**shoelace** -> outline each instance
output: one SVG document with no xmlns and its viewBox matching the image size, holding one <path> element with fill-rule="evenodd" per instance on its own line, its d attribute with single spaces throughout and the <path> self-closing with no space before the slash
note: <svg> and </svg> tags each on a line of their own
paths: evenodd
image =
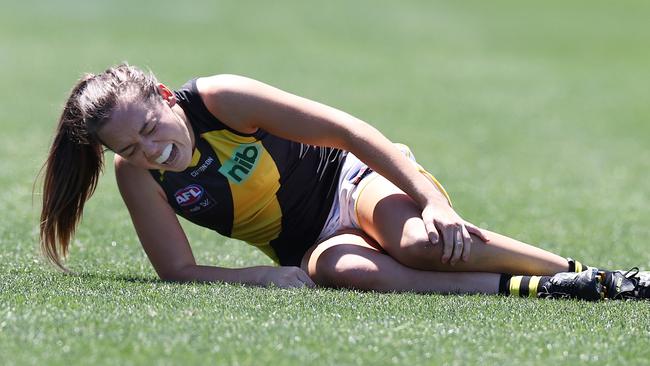
<svg viewBox="0 0 650 366">
<path fill-rule="evenodd" d="M 636 267 L 633 267 L 624 274 L 622 275 L 626 278 L 630 279 L 637 275 L 640 271 L 638 267 L 634 266 Z M 628 278 L 628 274 L 634 271 L 634 273 L 630 276 Z"/>
<path fill-rule="evenodd" d="M 635 298 L 638 299 L 646 299 L 650 298 L 650 287 L 645 284 L 641 283 L 641 278 L 636 276 L 641 272 L 638 267 L 633 267 L 625 273 L 624 277 L 632 281 L 636 288 L 632 291 Z M 633 272 L 635 273 L 630 273 Z"/>
</svg>

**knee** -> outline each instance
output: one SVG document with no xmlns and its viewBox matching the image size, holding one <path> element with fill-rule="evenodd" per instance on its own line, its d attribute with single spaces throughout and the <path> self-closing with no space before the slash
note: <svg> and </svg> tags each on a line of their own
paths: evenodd
<svg viewBox="0 0 650 366">
<path fill-rule="evenodd" d="M 352 288 L 366 290 L 373 290 L 378 289 L 378 284 L 374 275 L 378 270 L 376 265 L 362 256 L 355 254 L 356 246 L 338 245 L 327 249 L 319 255 L 315 267 L 315 272 L 310 274 L 312 278 L 317 284 L 330 287 L 337 287 Z"/>
</svg>

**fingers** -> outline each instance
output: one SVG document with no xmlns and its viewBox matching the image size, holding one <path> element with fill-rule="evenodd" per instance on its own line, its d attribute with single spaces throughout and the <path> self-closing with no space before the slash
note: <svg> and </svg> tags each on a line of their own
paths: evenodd
<svg viewBox="0 0 650 366">
<path fill-rule="evenodd" d="M 443 248 L 441 262 L 453 265 L 460 260 L 467 261 L 471 252 L 472 240 L 468 229 L 465 225 L 459 224 L 452 224 L 442 229 L 443 237 Z"/>
<path fill-rule="evenodd" d="M 463 235 L 461 229 L 462 225 L 460 226 L 456 225 L 454 228 L 454 239 L 453 252 L 449 262 L 452 266 L 460 259 L 463 252 L 464 244 L 465 246 Z"/>
<path fill-rule="evenodd" d="M 440 231 L 441 231 L 443 238 L 443 247 L 441 261 L 443 263 L 447 263 L 450 259 L 454 251 L 454 248 L 456 244 L 455 235 L 455 229 L 454 225 L 448 225 L 442 226 Z"/>
<path fill-rule="evenodd" d="M 422 213 L 422 217 L 429 240 L 434 245 L 440 242 L 443 246 L 442 251 L 441 262 L 444 264 L 448 263 L 453 265 L 460 260 L 467 262 L 469 258 L 473 242 L 470 234 L 476 235 L 485 243 L 489 242 L 487 236 L 477 227 L 471 223 L 464 220 L 453 211 L 449 212 L 438 212 L 436 206 L 426 206 Z"/>
<path fill-rule="evenodd" d="M 483 242 L 487 243 L 490 241 L 487 237 L 483 232 L 483 231 L 476 226 L 468 222 L 465 222 L 465 225 L 469 233 L 473 234 L 479 237 Z"/>
<path fill-rule="evenodd" d="M 286 267 L 282 268 L 287 271 L 284 278 L 278 285 L 278 287 L 285 288 L 295 288 L 308 287 L 310 288 L 315 287 L 315 284 L 307 274 L 306 272 L 299 267 Z"/>
<path fill-rule="evenodd" d="M 303 286 L 305 286 L 309 288 L 313 288 L 316 286 L 312 279 L 309 276 L 304 270 L 300 269 L 298 273 L 298 279 L 302 282 Z"/>
<path fill-rule="evenodd" d="M 460 235 L 461 234 L 463 238 L 463 250 L 461 258 L 463 262 L 464 261 L 467 262 L 469 258 L 470 253 L 472 244 L 472 240 L 468 230 L 466 226 L 465 225 L 461 225 Z"/>
<path fill-rule="evenodd" d="M 428 237 L 430 242 L 435 245 L 439 242 L 440 238 L 438 232 L 434 223 L 432 219 L 431 221 L 424 221 Z"/>
</svg>

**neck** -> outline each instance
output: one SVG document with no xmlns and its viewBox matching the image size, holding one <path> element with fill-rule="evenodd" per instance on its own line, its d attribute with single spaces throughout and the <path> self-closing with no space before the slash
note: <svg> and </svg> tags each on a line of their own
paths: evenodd
<svg viewBox="0 0 650 366">
<path fill-rule="evenodd" d="M 193 148 L 194 150 L 195 144 L 195 137 L 193 128 L 190 122 L 183 109 L 177 104 L 176 103 L 173 107 L 172 105 L 172 111 L 178 116 L 181 121 L 183 121 L 187 128 L 190 136 L 191 142 Z"/>
</svg>

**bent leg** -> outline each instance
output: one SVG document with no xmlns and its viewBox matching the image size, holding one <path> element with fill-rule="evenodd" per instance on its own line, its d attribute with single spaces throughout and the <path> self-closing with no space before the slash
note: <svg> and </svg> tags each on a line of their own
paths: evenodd
<svg viewBox="0 0 650 366">
<path fill-rule="evenodd" d="M 364 187 L 357 201 L 357 213 L 361 228 L 373 238 L 392 257 L 406 266 L 423 270 L 448 271 L 470 271 L 527 275 L 550 275 L 568 270 L 569 266 L 565 258 L 533 246 L 499 234 L 483 230 L 490 242 L 486 243 L 476 236 L 472 235 L 472 245 L 468 262 L 460 261 L 453 265 L 441 262 L 442 252 L 442 243 L 433 244 L 429 241 L 421 215 L 421 210 L 412 199 L 384 177 L 377 176 Z"/>
<path fill-rule="evenodd" d="M 475 293 L 498 294 L 500 275 L 493 273 L 481 273 L 465 272 L 461 273 L 424 271 L 408 267 L 400 263 L 390 256 L 382 252 L 377 243 L 361 231 L 349 230 L 313 246 L 303 257 L 301 268 L 306 271 L 315 283 L 322 286 L 351 288 L 387 292 L 460 293 Z"/>
</svg>

